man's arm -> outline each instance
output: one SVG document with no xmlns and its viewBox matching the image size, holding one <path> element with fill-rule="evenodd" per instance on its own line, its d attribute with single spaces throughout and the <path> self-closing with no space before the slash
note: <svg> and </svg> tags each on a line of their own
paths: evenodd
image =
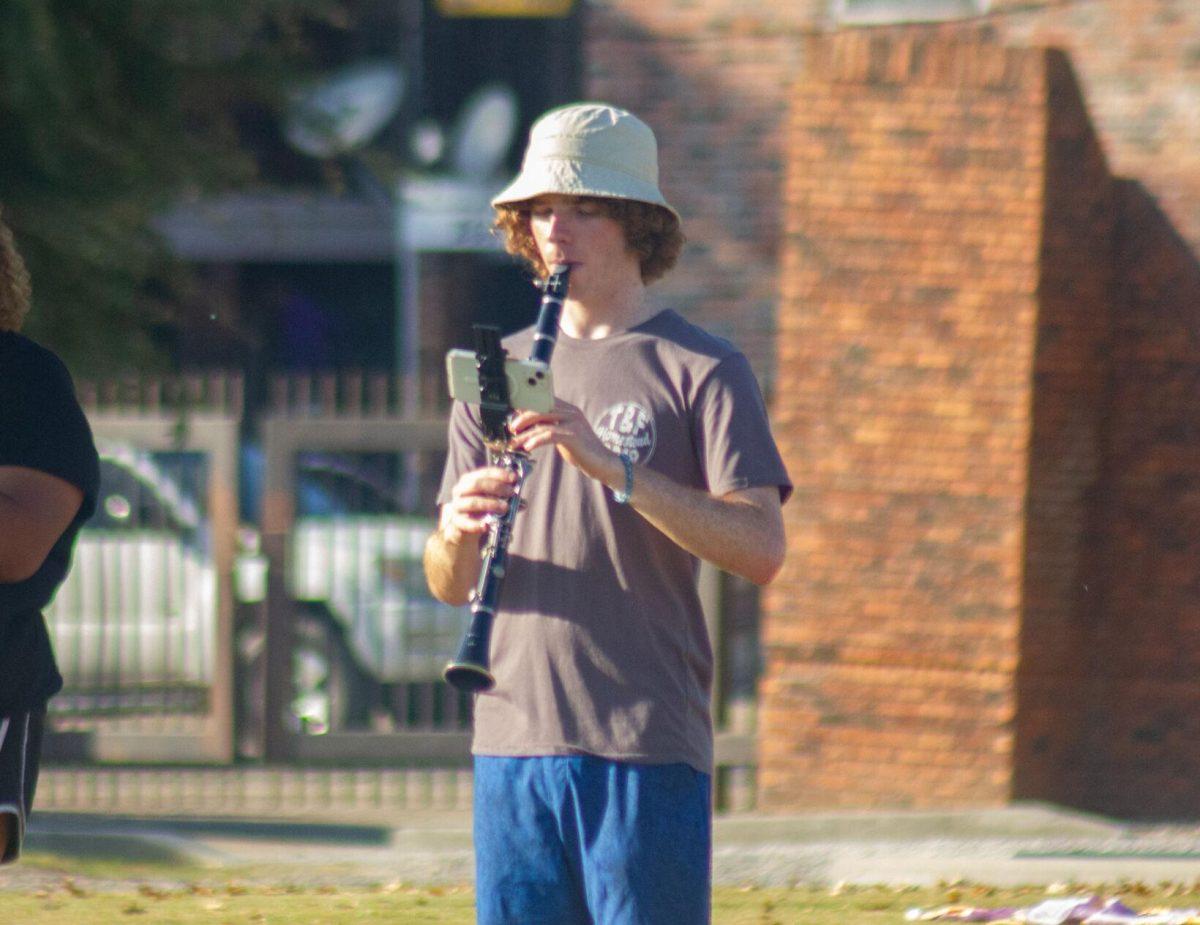
<svg viewBox="0 0 1200 925">
<path fill-rule="evenodd" d="M 431 593 L 441 602 L 458 606 L 468 602 L 470 591 L 476 582 L 480 565 L 478 538 L 465 542 L 451 542 L 439 527 L 426 542 L 423 560 L 425 573 Z"/>
<path fill-rule="evenodd" d="M 68 527 L 82 504 L 83 494 L 79 488 L 57 477 L 38 470 L 13 466 L 0 466 L 0 583 L 16 583 L 32 577 L 42 565 L 51 549 Z"/>
<path fill-rule="evenodd" d="M 762 586 L 770 582 L 782 567 L 786 543 L 778 488 L 773 486 L 749 488 L 720 496 L 679 484 L 662 474 L 644 467 L 635 467 L 634 487 L 629 503 L 643 516 L 684 549 L 700 558 Z M 512 421 L 517 443 L 527 450 L 553 444 L 567 462 L 613 489 L 624 489 L 625 473 L 620 458 L 602 444 L 579 409 L 560 400 L 552 413 L 523 412 Z"/>
<path fill-rule="evenodd" d="M 703 491 L 680 485 L 659 472 L 643 467 L 635 467 L 634 489 L 628 503 L 656 527 L 685 550 L 725 571 L 738 575 L 758 585 L 770 584 L 782 567 L 786 546 L 779 490 L 774 486 L 757 487 L 715 496 Z M 624 464 L 614 455 L 615 468 L 602 481 L 614 490 L 624 489 Z"/>
</svg>

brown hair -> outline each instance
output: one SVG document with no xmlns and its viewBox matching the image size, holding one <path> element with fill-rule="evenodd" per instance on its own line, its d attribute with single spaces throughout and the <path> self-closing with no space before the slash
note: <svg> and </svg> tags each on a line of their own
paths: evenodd
<svg viewBox="0 0 1200 925">
<path fill-rule="evenodd" d="M 607 216 L 620 224 L 623 230 L 627 248 L 638 257 L 642 281 L 649 284 L 662 277 L 675 265 L 685 241 L 678 218 L 667 209 L 653 204 L 632 200 L 603 197 L 579 197 L 585 201 L 597 204 Z M 531 201 L 524 201 L 495 207 L 494 228 L 504 236 L 506 250 L 526 262 L 537 276 L 544 277 L 549 271 L 542 260 L 529 224 Z"/>
<path fill-rule="evenodd" d="M 20 329 L 30 306 L 31 292 L 30 278 L 24 262 L 16 248 L 12 233 L 0 217 L 0 331 L 16 331 Z"/>
</svg>

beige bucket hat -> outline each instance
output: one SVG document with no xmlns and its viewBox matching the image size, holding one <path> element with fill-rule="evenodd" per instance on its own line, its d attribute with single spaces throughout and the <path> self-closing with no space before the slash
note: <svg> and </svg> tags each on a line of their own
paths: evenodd
<svg viewBox="0 0 1200 925">
<path fill-rule="evenodd" d="M 520 173 L 512 183 L 490 202 L 495 207 L 525 201 L 544 194 L 606 197 L 639 201 L 663 207 L 679 219 L 678 213 L 665 199 L 658 186 L 657 144 L 653 131 L 632 113 L 605 103 L 587 102 L 564 106 L 545 113 L 532 126 Z"/>
</svg>

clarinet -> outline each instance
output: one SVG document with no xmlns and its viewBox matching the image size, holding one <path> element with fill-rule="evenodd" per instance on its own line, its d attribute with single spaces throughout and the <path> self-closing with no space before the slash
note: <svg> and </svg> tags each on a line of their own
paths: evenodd
<svg viewBox="0 0 1200 925">
<path fill-rule="evenodd" d="M 514 489 L 503 514 L 491 516 L 486 540 L 481 553 L 483 562 L 477 584 L 470 597 L 471 621 L 456 656 L 443 670 L 443 679 L 458 690 L 469 693 L 485 692 L 495 686 L 495 680 L 490 670 L 490 637 L 508 564 L 508 550 L 525 482 L 534 464 L 528 453 L 511 448 L 507 419 L 512 410 L 508 402 L 506 381 L 503 372 L 504 351 L 499 348 L 497 330 L 476 328 L 477 352 L 481 386 L 481 415 L 484 421 L 484 436 L 489 464 L 502 467 L 515 475 Z M 548 366 L 556 342 L 561 312 L 568 286 L 569 266 L 557 265 L 552 267 L 543 289 L 530 360 Z"/>
</svg>

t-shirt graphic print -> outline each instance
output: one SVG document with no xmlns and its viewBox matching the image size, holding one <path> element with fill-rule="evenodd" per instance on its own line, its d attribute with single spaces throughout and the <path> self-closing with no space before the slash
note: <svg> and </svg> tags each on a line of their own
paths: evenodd
<svg viewBox="0 0 1200 925">
<path fill-rule="evenodd" d="M 629 456 L 633 462 L 645 464 L 653 453 L 657 441 L 654 420 L 649 410 L 637 402 L 625 401 L 613 405 L 606 409 L 592 427 L 605 447 L 612 452 Z"/>
</svg>

